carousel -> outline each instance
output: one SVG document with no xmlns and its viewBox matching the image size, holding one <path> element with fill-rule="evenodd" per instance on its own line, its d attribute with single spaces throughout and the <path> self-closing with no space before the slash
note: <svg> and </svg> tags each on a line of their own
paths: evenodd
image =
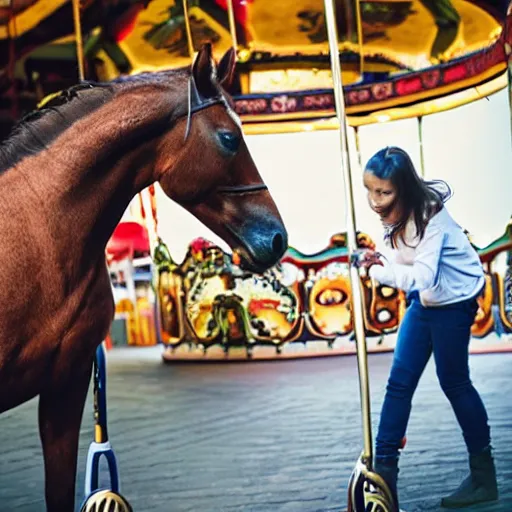
<svg viewBox="0 0 512 512">
<path fill-rule="evenodd" d="M 101 80 L 170 67 L 184 68 L 204 41 L 213 42 L 214 54 L 219 56 L 232 44 L 237 50 L 236 78 L 230 90 L 250 147 L 254 143 L 259 164 L 282 198 L 282 209 L 292 230 L 289 248 L 279 265 L 262 275 L 243 272 L 223 242 L 168 203 L 158 186 L 147 189 L 134 201 L 108 247 L 117 306 L 117 314 L 109 344 L 164 345 L 164 361 L 218 361 L 307 357 L 356 353 L 349 257 L 350 215 L 336 207 L 303 217 L 300 202 L 313 211 L 324 196 L 343 204 L 342 193 L 328 195 L 331 182 L 341 186 L 336 136 L 339 126 L 326 20 L 323 2 L 283 3 L 277 15 L 270 2 L 176 2 L 171 6 L 155 1 L 119 3 L 117 16 L 106 17 L 92 31 L 88 8 L 94 9 L 93 1 L 83 7 L 84 59 L 87 76 Z M 381 1 L 341 2 L 335 4 L 344 110 L 347 123 L 348 162 L 358 175 L 369 146 L 375 145 L 368 135 L 373 128 L 382 132 L 402 121 L 414 135 L 413 154 L 422 176 L 446 177 L 428 165 L 434 153 L 443 150 L 424 139 L 431 119 L 506 91 L 509 48 L 506 2 L 388 2 Z M 494 239 L 474 242 L 487 269 L 487 285 L 473 328 L 472 353 L 511 350 L 512 310 L 510 279 L 510 211 L 493 226 Z M 383 286 L 360 274 L 366 346 L 370 352 L 393 351 L 396 333 L 405 305 L 402 292 Z M 64 55 L 72 43 L 60 40 L 28 54 L 24 67 L 34 78 L 34 88 L 50 93 L 48 79 L 33 70 L 49 68 L 44 51 Z M 329 140 L 323 159 L 308 164 L 326 167 L 313 185 L 310 171 L 292 157 L 294 141 L 301 140 L 313 151 Z M 374 248 L 381 234 L 364 214 L 358 214 L 356 249 Z M 129 235 L 131 222 L 144 235 Z M 293 188 L 294 202 L 285 195 Z M 309 188 L 318 188 L 318 195 L 309 194 Z M 509 123 L 507 109 L 501 121 Z M 310 241 L 319 232 L 324 238 Z M 361 210 L 358 196 L 354 210 Z M 276 157 L 260 156 L 264 151 Z M 287 165 L 297 167 L 288 173 Z"/>
<path fill-rule="evenodd" d="M 399 1 L 365 0 L 344 2 L 303 0 L 279 4 L 264 0 L 187 0 L 63 1 L 10 0 L 0 4 L 0 126 L 6 135 L 16 120 L 78 80 L 108 81 L 122 75 L 189 67 L 203 44 L 210 43 L 217 60 L 231 48 L 236 50 L 236 77 L 230 89 L 248 144 L 281 210 L 290 235 L 290 245 L 277 265 L 260 274 L 246 271 L 237 252 L 230 252 L 222 242 L 170 204 L 157 184 L 143 191 L 130 206 L 106 248 L 116 306 L 116 319 L 105 345 L 163 345 L 163 361 L 231 361 L 357 354 L 363 423 L 363 450 L 350 481 L 348 507 L 349 511 L 391 512 L 397 510 L 386 484 L 372 470 L 372 459 L 367 352 L 393 351 L 394 337 L 406 306 L 402 292 L 375 282 L 355 265 L 359 253 L 376 247 L 379 230 L 361 220 L 356 178 L 371 147 L 382 141 L 369 142 L 372 127 L 388 128 L 401 121 L 414 136 L 416 165 L 423 176 L 434 175 L 426 134 L 431 117 L 485 101 L 505 92 L 507 109 L 501 109 L 510 152 L 509 63 L 512 41 L 508 1 L 424 0 Z M 501 224 L 485 227 L 499 233 L 482 245 L 470 236 L 487 270 L 487 283 L 473 327 L 472 352 L 512 351 L 512 227 L 509 211 L 499 215 Z M 107 436 L 104 350 L 99 347 L 94 374 L 96 435 L 89 452 L 84 511 L 115 502 L 117 510 L 132 510 L 120 494 L 116 460 Z M 108 459 L 111 477 L 110 489 L 98 488 L 98 464 L 101 455 Z M 308 244 L 298 234 L 306 227 L 304 214 L 310 220 L 306 232 L 314 230 L 325 242 Z M 305 148 L 315 157 L 301 167 L 290 155 Z M 325 192 L 325 203 L 318 206 L 313 190 Z M 504 202 L 493 197 L 495 207 Z"/>
</svg>

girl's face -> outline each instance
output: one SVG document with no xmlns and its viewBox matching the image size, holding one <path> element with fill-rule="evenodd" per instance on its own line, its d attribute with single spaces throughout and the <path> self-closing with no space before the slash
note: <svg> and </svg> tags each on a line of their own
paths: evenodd
<svg viewBox="0 0 512 512">
<path fill-rule="evenodd" d="M 398 215 L 398 203 L 397 198 L 398 196 L 396 188 L 390 180 L 384 180 L 377 177 L 371 172 L 365 171 L 363 175 L 363 182 L 368 194 L 368 201 L 371 208 L 383 219 L 394 221 L 395 220 L 390 218 Z"/>
</svg>

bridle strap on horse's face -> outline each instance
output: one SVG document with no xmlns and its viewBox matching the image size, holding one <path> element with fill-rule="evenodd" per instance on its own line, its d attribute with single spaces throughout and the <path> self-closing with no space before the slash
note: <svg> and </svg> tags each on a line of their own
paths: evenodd
<svg viewBox="0 0 512 512">
<path fill-rule="evenodd" d="M 249 193 L 253 193 L 265 190 L 269 190 L 265 183 L 259 183 L 257 184 L 240 185 L 232 186 L 221 186 L 217 188 L 217 191 L 222 194 L 228 195 L 232 195 Z"/>
<path fill-rule="evenodd" d="M 187 121 L 184 139 L 186 141 L 190 132 L 192 118 L 192 114 L 218 104 L 227 105 L 226 101 L 221 92 L 210 98 L 204 98 L 198 91 L 193 75 L 190 75 L 188 82 L 188 98 Z"/>
<path fill-rule="evenodd" d="M 221 92 L 210 98 L 204 98 L 198 91 L 193 75 L 191 75 L 188 81 L 188 99 L 187 120 L 184 141 L 186 141 L 190 132 L 191 126 L 192 115 L 197 112 L 208 108 L 212 106 L 220 104 L 225 106 L 226 109 L 230 107 Z M 253 193 L 268 190 L 266 184 L 262 183 L 257 184 L 221 186 L 216 189 L 220 194 L 231 195 Z"/>
</svg>

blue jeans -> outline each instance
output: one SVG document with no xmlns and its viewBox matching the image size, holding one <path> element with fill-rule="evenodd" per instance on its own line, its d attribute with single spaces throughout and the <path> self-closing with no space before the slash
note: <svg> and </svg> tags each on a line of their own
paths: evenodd
<svg viewBox="0 0 512 512">
<path fill-rule="evenodd" d="M 468 349 L 470 338 L 470 330 L 478 307 L 476 298 L 445 306 L 428 308 L 421 305 L 417 292 L 413 292 L 409 298 L 410 302 L 400 326 L 391 370 L 384 400 L 376 442 L 376 459 L 384 460 L 398 457 L 401 441 L 405 434 L 411 410 L 411 402 L 421 376 L 432 353 L 435 359 L 437 375 L 442 389 L 450 402 L 462 431 L 469 454 L 476 454 L 490 444 L 490 432 L 486 410 L 480 397 L 470 380 L 468 360 Z"/>
</svg>

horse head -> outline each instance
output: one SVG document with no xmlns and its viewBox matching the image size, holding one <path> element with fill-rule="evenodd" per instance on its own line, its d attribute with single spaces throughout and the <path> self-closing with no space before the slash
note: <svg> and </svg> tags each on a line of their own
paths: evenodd
<svg viewBox="0 0 512 512">
<path fill-rule="evenodd" d="M 277 263 L 287 248 L 287 233 L 277 208 L 253 161 L 244 139 L 241 123 L 233 108 L 233 103 L 226 91 L 234 75 L 235 53 L 231 48 L 224 56 L 217 67 L 212 57 L 211 47 L 208 43 L 201 50 L 193 63 L 187 86 L 186 106 L 175 126 L 162 137 L 156 161 L 156 171 L 160 185 L 168 196 L 187 210 L 228 243 L 240 256 L 242 266 L 254 272 L 262 272 Z M 176 152 L 176 144 L 182 146 Z M 175 139 L 179 132 L 180 140 Z"/>
</svg>

